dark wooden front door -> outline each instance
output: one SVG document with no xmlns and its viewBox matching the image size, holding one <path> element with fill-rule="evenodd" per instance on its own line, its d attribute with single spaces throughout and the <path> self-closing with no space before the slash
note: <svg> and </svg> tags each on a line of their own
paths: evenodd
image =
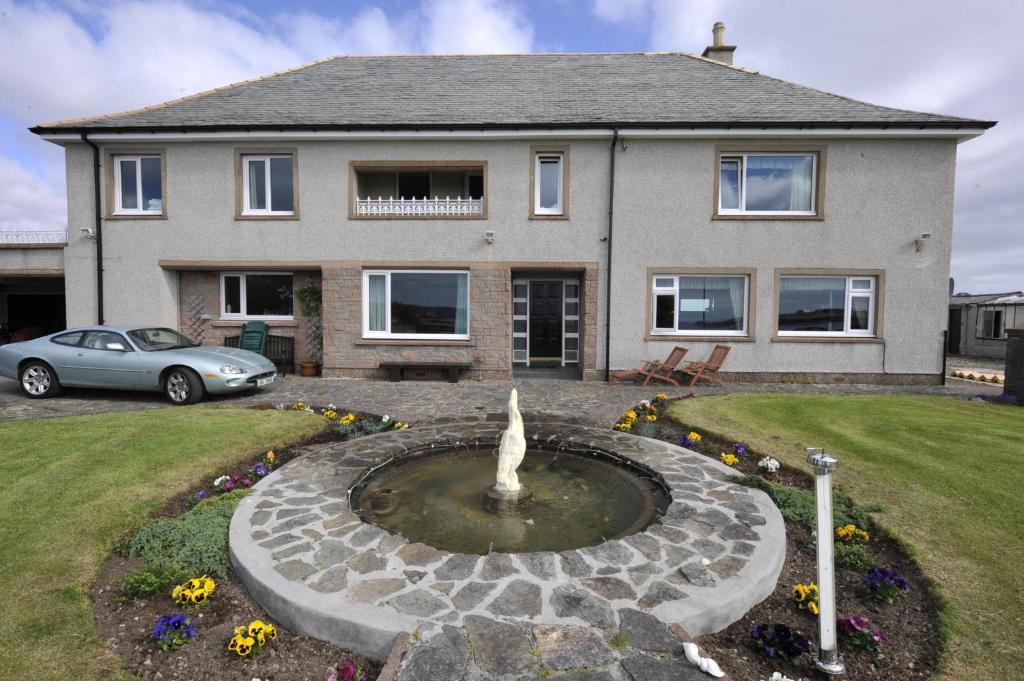
<svg viewBox="0 0 1024 681">
<path fill-rule="evenodd" d="M 532 363 L 536 360 L 561 361 L 562 351 L 563 283 L 559 281 L 530 281 L 529 341 L 529 355 Z"/>
</svg>

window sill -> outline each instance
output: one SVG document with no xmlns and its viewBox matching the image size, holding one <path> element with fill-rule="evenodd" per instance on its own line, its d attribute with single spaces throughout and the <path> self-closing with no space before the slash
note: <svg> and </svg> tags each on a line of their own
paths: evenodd
<svg viewBox="0 0 1024 681">
<path fill-rule="evenodd" d="M 824 221 L 825 217 L 823 214 L 807 215 L 786 215 L 764 214 L 728 214 L 712 213 L 712 221 L 819 221 Z"/>
<path fill-rule="evenodd" d="M 158 214 L 109 214 L 105 216 L 105 220 L 166 220 L 167 216 L 165 212 Z"/>
<path fill-rule="evenodd" d="M 289 320 L 269 320 L 254 318 L 250 319 L 220 319 L 212 321 L 212 326 L 216 328 L 222 327 L 226 328 L 241 327 L 250 322 L 260 321 L 268 325 L 268 327 L 287 328 L 291 327 L 293 328 L 298 326 L 298 321 L 293 319 Z"/>
<path fill-rule="evenodd" d="M 644 338 L 645 341 L 659 342 L 673 342 L 677 343 L 694 342 L 755 342 L 756 338 L 750 335 L 742 336 L 689 335 L 653 334 L 647 334 Z"/>
<path fill-rule="evenodd" d="M 285 221 L 294 220 L 299 220 L 299 215 L 296 213 L 292 214 L 268 215 L 252 215 L 242 214 L 234 216 L 236 221 L 266 221 L 281 220 Z"/>
<path fill-rule="evenodd" d="M 530 220 L 568 220 L 569 216 L 566 214 L 554 214 L 550 215 L 544 214 L 530 214 L 529 217 Z"/>
<path fill-rule="evenodd" d="M 772 337 L 771 342 L 802 343 L 850 343 L 873 344 L 880 344 L 884 343 L 884 338 L 874 337 L 834 336 L 776 336 Z"/>
<path fill-rule="evenodd" d="M 384 345 L 407 346 L 445 346 L 468 347 L 475 347 L 475 341 L 468 339 L 449 340 L 441 339 L 401 339 L 379 338 L 362 338 L 354 341 L 353 345 L 362 346 Z"/>
</svg>

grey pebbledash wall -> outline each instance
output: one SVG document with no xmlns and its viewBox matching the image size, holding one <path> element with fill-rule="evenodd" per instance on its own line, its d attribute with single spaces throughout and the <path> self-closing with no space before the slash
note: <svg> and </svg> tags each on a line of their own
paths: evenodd
<svg viewBox="0 0 1024 681">
<path fill-rule="evenodd" d="M 478 376 L 507 376 L 512 360 L 508 324 L 510 273 L 520 262 L 534 268 L 587 262 L 584 309 L 593 330 L 582 339 L 588 379 L 603 375 L 605 324 L 611 322 L 611 368 L 635 367 L 641 360 L 665 357 L 674 342 L 689 348 L 688 360 L 705 358 L 715 342 L 689 338 L 649 340 L 649 268 L 745 268 L 756 271 L 750 338 L 734 340 L 726 371 L 749 376 L 805 374 L 852 380 L 918 382 L 939 380 L 946 313 L 956 145 L 953 139 L 815 139 L 827 149 L 824 220 L 712 220 L 715 140 L 627 139 L 617 153 L 611 320 L 605 317 L 608 140 L 559 140 L 570 149 L 569 216 L 564 220 L 529 220 L 531 139 L 497 141 L 287 142 L 298 154 L 299 220 L 235 220 L 234 149 L 250 145 L 221 142 L 164 142 L 167 171 L 167 220 L 106 220 L 104 227 L 105 308 L 108 322 L 180 324 L 183 299 L 191 286 L 185 269 L 231 267 L 321 270 L 324 284 L 325 366 L 329 375 L 365 375 L 384 357 L 468 357 L 479 365 Z M 359 269 L 394 261 L 470 267 L 473 276 L 471 344 L 466 347 L 362 343 Z M 486 161 L 488 170 L 488 218 L 481 220 L 349 220 L 349 162 L 364 161 Z M 880 292 L 883 338 L 870 342 L 782 341 L 774 337 L 776 268 L 872 269 L 884 272 L 884 291 Z M 64 257 L 69 325 L 95 322 L 95 243 L 81 237 L 78 227 L 92 223 L 91 152 L 84 144 L 67 145 L 69 243 Z M 922 252 L 916 252 L 912 241 L 924 231 L 933 235 Z M 492 281 L 476 276 L 499 262 Z M 485 242 L 485 231 L 495 232 L 494 244 Z"/>
</svg>

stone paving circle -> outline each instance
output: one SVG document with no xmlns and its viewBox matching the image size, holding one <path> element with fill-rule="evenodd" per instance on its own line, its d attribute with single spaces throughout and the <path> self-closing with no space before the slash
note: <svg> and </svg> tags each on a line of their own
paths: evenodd
<svg viewBox="0 0 1024 681">
<path fill-rule="evenodd" d="M 430 673 L 431 665 L 442 663 L 476 671 L 466 678 L 486 679 L 488 668 L 503 678 L 519 664 L 541 665 L 548 670 L 605 669 L 612 675 L 585 678 L 623 679 L 623 669 L 636 678 L 660 678 L 655 668 L 665 660 L 631 650 L 613 650 L 607 643 L 617 633 L 624 634 L 632 648 L 661 654 L 677 651 L 664 625 L 680 624 L 692 637 L 723 629 L 773 592 L 786 554 L 785 528 L 780 513 L 765 493 L 730 482 L 733 469 L 696 453 L 664 442 L 587 426 L 524 416 L 527 441 L 571 441 L 574 445 L 622 455 L 660 475 L 673 497 L 664 516 L 642 532 L 575 551 L 477 555 L 447 553 L 363 522 L 348 505 L 348 489 L 369 469 L 431 443 L 497 442 L 505 425 L 503 414 L 433 423 L 332 445 L 292 461 L 258 483 L 236 510 L 230 526 L 230 552 L 237 573 L 269 615 L 288 627 L 382 661 L 402 632 L 414 632 L 419 644 L 398 678 L 464 678 Z M 506 647 L 524 646 L 525 657 L 506 651 Z M 485 642 L 496 636 L 500 647 Z"/>
</svg>

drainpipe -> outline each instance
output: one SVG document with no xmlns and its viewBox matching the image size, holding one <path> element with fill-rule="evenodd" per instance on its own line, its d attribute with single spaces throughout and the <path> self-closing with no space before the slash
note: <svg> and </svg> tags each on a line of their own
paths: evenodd
<svg viewBox="0 0 1024 681">
<path fill-rule="evenodd" d="M 607 257 L 606 278 L 606 322 L 605 345 L 605 381 L 610 381 L 610 336 L 612 271 L 614 199 L 616 148 L 619 135 L 619 129 L 614 127 L 610 150 L 610 162 L 608 208 Z"/>
<path fill-rule="evenodd" d="M 96 282 L 97 304 L 97 324 L 104 324 L 103 285 L 102 229 L 102 219 L 100 199 L 100 151 L 96 144 L 89 139 L 84 131 L 81 135 L 81 140 L 93 148 L 94 205 L 94 224 L 96 251 Z"/>
</svg>

